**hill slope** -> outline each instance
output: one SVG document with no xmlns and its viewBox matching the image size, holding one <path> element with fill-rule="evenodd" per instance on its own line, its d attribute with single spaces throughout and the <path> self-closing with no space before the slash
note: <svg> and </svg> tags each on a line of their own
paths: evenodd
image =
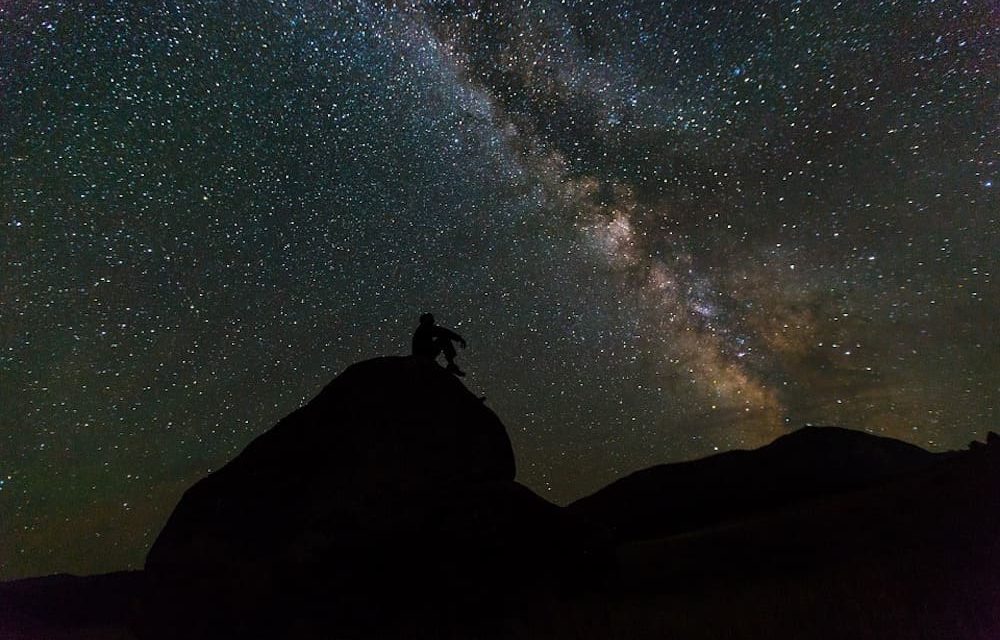
<svg viewBox="0 0 1000 640">
<path fill-rule="evenodd" d="M 634 473 L 570 505 L 571 512 L 599 523 L 614 533 L 618 541 L 651 538 L 686 532 L 767 511 L 795 502 L 878 485 L 893 478 L 927 468 L 947 457 L 900 441 L 836 427 L 805 427 L 756 450 L 727 452 L 694 461 L 661 465 Z"/>
<path fill-rule="evenodd" d="M 293 625 L 348 634 L 389 633 L 396 625 L 409 625 L 443 604 L 462 618 L 484 621 L 509 608 L 508 600 L 571 574 L 596 538 L 568 514 L 514 482 L 515 464 L 510 442 L 499 419 L 457 379 L 429 360 L 410 357 L 373 359 L 348 368 L 310 402 L 254 441 L 229 464 L 196 484 L 183 497 L 148 555 L 146 566 L 148 589 L 140 616 L 143 638 L 237 637 L 266 630 L 274 637 L 285 637 Z"/>
</svg>

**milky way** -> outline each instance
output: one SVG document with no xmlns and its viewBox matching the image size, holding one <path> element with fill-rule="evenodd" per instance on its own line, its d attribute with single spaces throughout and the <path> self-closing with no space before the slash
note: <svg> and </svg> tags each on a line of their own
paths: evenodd
<svg viewBox="0 0 1000 640">
<path fill-rule="evenodd" d="M 840 424 L 896 437 L 936 450 L 961 447 L 996 425 L 1000 391 L 998 179 L 1000 16 L 995 2 L 779 0 L 763 2 L 265 2 L 45 2 L 0 2 L 0 179 L 3 187 L 2 418 L 0 429 L 0 578 L 66 571 L 85 573 L 136 567 L 183 490 L 314 394 L 341 369 L 360 359 L 406 351 L 419 312 L 431 311 L 470 342 L 460 358 L 470 389 L 484 395 L 512 433 L 522 483 L 563 503 L 641 467 L 761 444 L 804 424 Z"/>
</svg>

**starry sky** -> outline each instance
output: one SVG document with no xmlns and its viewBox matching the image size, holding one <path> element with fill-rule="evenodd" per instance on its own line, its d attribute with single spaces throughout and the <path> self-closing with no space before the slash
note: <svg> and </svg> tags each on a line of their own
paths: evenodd
<svg viewBox="0 0 1000 640">
<path fill-rule="evenodd" d="M 552 501 L 565 503 L 641 467 L 759 445 L 806 423 L 854 426 L 937 450 L 959 448 L 997 428 L 1000 402 L 1000 201 L 1000 7 L 995 0 L 558 1 L 178 0 L 0 0 L 0 328 L 0 578 L 136 568 L 183 490 L 308 399 L 353 361 L 406 351 L 420 311 L 465 335 L 466 384 L 502 417 L 514 443 L 521 481 Z"/>
</svg>

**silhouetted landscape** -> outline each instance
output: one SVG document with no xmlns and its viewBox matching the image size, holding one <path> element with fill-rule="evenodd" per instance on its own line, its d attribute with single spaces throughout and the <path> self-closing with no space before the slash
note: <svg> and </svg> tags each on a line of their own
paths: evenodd
<svg viewBox="0 0 1000 640">
<path fill-rule="evenodd" d="M 319 395 L 252 442 L 240 455 L 187 490 L 149 552 L 144 571 L 85 577 L 54 576 L 0 584 L 0 638 L 302 638 L 1000 638 L 1000 440 L 995 434 L 963 451 L 936 454 L 899 441 L 836 427 L 802 427 L 757 450 L 727 452 L 699 460 L 661 465 L 632 474 L 566 507 L 553 505 L 516 481 L 515 455 L 501 419 L 446 369 L 420 357 L 388 357 L 357 363 L 331 382 Z"/>
</svg>

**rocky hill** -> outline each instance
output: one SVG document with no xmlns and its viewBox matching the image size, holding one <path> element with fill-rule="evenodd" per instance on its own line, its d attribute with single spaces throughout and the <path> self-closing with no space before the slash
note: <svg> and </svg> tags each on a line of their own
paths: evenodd
<svg viewBox="0 0 1000 640">
<path fill-rule="evenodd" d="M 350 367 L 310 402 L 254 441 L 230 463 L 193 486 L 183 497 L 148 555 L 145 569 L 148 587 L 140 607 L 143 638 L 243 637 L 266 629 L 274 637 L 287 637 L 291 629 L 333 629 L 346 634 L 387 634 L 397 627 L 413 628 L 424 616 L 485 624 L 511 610 L 511 602 L 554 587 L 600 554 L 600 534 L 514 481 L 515 462 L 509 439 L 499 419 L 457 379 L 427 359 L 403 357 L 371 360 Z"/>
</svg>

